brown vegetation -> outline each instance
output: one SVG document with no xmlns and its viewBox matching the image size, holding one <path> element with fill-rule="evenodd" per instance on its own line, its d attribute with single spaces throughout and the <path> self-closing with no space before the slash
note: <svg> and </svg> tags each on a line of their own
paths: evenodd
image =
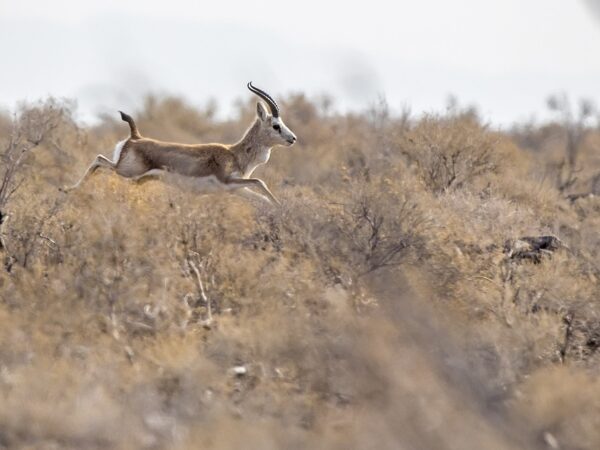
<svg viewBox="0 0 600 450">
<path fill-rule="evenodd" d="M 600 176 L 600 133 L 582 122 L 575 152 L 564 122 L 500 133 L 482 125 L 472 110 L 422 118 L 396 117 L 382 104 L 363 114 L 338 115 L 298 94 L 281 105 L 285 120 L 300 138 L 296 147 L 276 149 L 268 165 L 258 170 L 284 205 L 278 209 L 230 195 L 196 195 L 152 180 L 137 184 L 101 170 L 77 191 L 66 195 L 57 188 L 74 182 L 98 151 L 110 156 L 115 143 L 129 133 L 116 116 L 87 129 L 72 121 L 69 105 L 54 100 L 22 107 L 14 117 L 0 116 L 0 244 L 0 448 L 278 448 L 469 449 L 560 448 L 594 449 L 600 447 L 600 385 L 597 378 L 600 365 L 600 200 L 594 195 Z M 179 99 L 150 98 L 135 118 L 145 133 L 158 139 L 185 142 L 235 141 L 253 117 L 254 103 L 240 105 L 239 120 L 216 121 L 213 108 L 201 112 Z M 504 244 L 538 236 L 557 236 L 561 243 L 538 258 L 517 258 Z M 570 167 L 569 183 L 561 176 L 565 160 Z"/>
</svg>

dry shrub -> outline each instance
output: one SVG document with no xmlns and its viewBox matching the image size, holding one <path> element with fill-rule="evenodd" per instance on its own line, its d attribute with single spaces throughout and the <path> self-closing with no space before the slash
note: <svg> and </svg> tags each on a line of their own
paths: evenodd
<svg viewBox="0 0 600 450">
<path fill-rule="evenodd" d="M 24 180 L 3 207 L 9 217 L 0 227 L 2 241 L 0 285 L 0 447 L 15 448 L 395 448 L 541 448 L 557 442 L 564 448 L 597 448 L 596 405 L 581 393 L 594 392 L 600 337 L 598 313 L 600 207 L 593 196 L 567 201 L 543 175 L 547 155 L 543 149 L 523 150 L 518 144 L 548 145 L 537 127 L 523 132 L 518 141 L 480 125 L 472 113 L 412 120 L 406 113 L 395 117 L 383 102 L 360 114 L 339 115 L 299 94 L 282 101 L 285 122 L 299 135 L 300 145 L 275 150 L 270 164 L 257 170 L 284 204 L 280 209 L 228 195 L 196 195 L 155 180 L 137 184 L 100 170 L 79 189 L 66 196 L 55 188 L 75 181 L 98 152 L 108 153 L 129 130 L 113 117 L 92 128 L 77 127 L 64 104 L 23 106 L 23 124 L 40 134 L 44 123 L 56 123 L 14 173 L 13 181 Z M 238 120 L 217 121 L 212 105 L 200 110 L 179 99 L 152 98 L 136 115 L 143 135 L 182 141 L 235 141 L 254 115 L 255 101 L 240 104 Z M 502 250 L 505 240 L 540 234 L 556 234 L 567 246 L 535 264 L 509 259 Z M 599 163 L 583 143 L 578 157 L 588 165 L 589 182 Z M 18 120 L 0 115 L 2 139 Z M 589 130 L 587 143 L 597 142 L 597 134 Z"/>
<path fill-rule="evenodd" d="M 409 254 L 416 255 L 423 249 L 423 234 L 427 225 L 427 220 L 416 201 L 402 188 L 407 186 L 397 186 L 388 178 L 374 180 L 368 183 L 353 183 L 340 212 L 338 216 L 340 221 L 339 232 L 347 241 L 346 258 L 355 260 L 356 270 L 361 276 L 385 267 L 391 267 L 399 265 L 406 260 Z"/>
<path fill-rule="evenodd" d="M 416 166 L 417 172 L 425 185 L 434 192 L 440 192 L 450 189 L 459 188 L 471 182 L 477 177 L 498 171 L 502 156 L 495 150 L 499 138 L 488 131 L 469 116 L 451 116 L 447 118 L 431 116 L 422 119 L 403 135 L 401 145 L 411 164 Z"/>
<path fill-rule="evenodd" d="M 288 196 L 283 197 L 285 206 L 281 211 L 267 214 L 259 213 L 257 220 L 260 226 L 255 236 L 255 248 L 271 248 L 277 251 L 297 258 L 304 254 L 311 254 L 319 265 L 319 275 L 329 283 L 342 283 L 349 286 L 358 278 L 383 268 L 397 266 L 415 259 L 423 249 L 423 234 L 427 226 L 427 219 L 408 190 L 403 190 L 407 185 L 397 184 L 386 178 L 379 178 L 371 180 L 360 179 L 343 184 L 338 195 L 328 197 L 318 196 L 303 189 L 290 190 Z"/>
<path fill-rule="evenodd" d="M 0 158 L 2 165 L 0 176 L 0 222 L 3 215 L 2 211 L 11 197 L 19 188 L 25 179 L 23 173 L 33 158 L 31 154 L 40 145 L 46 144 L 47 147 L 51 145 L 58 147 L 53 137 L 57 135 L 57 128 L 64 122 L 70 120 L 69 106 L 52 99 L 31 106 L 22 105 L 7 126 L 0 145 L 1 151 Z"/>
</svg>

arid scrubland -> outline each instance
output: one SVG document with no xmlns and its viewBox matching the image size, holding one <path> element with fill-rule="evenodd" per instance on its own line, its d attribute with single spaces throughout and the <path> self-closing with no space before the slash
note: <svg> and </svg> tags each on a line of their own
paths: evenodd
<svg viewBox="0 0 600 450">
<path fill-rule="evenodd" d="M 555 123 L 525 126 L 501 133 L 481 123 L 474 112 L 455 108 L 440 116 L 391 115 L 383 103 L 360 114 L 338 115 L 329 111 L 326 103 L 294 95 L 282 104 L 286 122 L 300 139 L 293 148 L 276 148 L 268 165 L 257 170 L 283 204 L 280 209 L 230 195 L 196 195 L 151 179 L 137 184 L 101 170 L 78 190 L 65 195 L 58 189 L 75 181 L 99 151 L 110 157 L 115 144 L 130 132 L 116 114 L 87 129 L 74 123 L 68 103 L 52 100 L 22 107 L 15 115 L 0 115 L 0 221 L 0 448 L 63 449 L 147 448 L 358 449 L 597 449 L 600 445 L 600 133 L 590 121 L 559 113 Z M 210 109 L 199 110 L 176 98 L 149 98 L 141 111 L 131 111 L 143 135 L 179 142 L 235 142 L 253 118 L 255 102 L 240 105 L 238 120 L 219 122 Z M 520 257 L 515 245 L 520 237 L 554 235 L 563 243 L 558 249 L 539 251 L 536 258 Z M 565 113 L 567 106 L 556 101 L 550 105 Z"/>
</svg>

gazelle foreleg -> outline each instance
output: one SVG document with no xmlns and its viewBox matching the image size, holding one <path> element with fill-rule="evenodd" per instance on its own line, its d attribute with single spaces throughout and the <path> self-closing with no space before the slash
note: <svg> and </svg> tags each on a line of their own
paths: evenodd
<svg viewBox="0 0 600 450">
<path fill-rule="evenodd" d="M 271 204 L 271 200 L 264 195 L 253 191 L 253 190 L 247 187 L 245 187 L 237 190 L 236 189 L 235 194 L 239 195 L 245 198 L 256 200 L 270 204 Z"/>
<path fill-rule="evenodd" d="M 117 165 L 104 156 L 99 154 L 88 168 L 84 174 L 78 182 L 74 185 L 70 187 L 62 189 L 66 192 L 74 189 L 79 187 L 84 180 L 95 172 L 98 168 L 102 167 L 106 167 L 114 171 Z"/>
<path fill-rule="evenodd" d="M 264 193 L 266 197 L 260 194 L 254 193 L 255 194 L 270 201 L 272 203 L 274 203 L 280 206 L 281 204 L 271 192 L 265 183 L 261 180 L 257 178 L 241 179 L 243 178 L 237 178 L 233 179 L 226 180 L 226 184 L 231 186 L 243 188 L 256 187 L 260 188 Z M 245 191 L 249 191 L 249 189 L 245 189 Z"/>
</svg>

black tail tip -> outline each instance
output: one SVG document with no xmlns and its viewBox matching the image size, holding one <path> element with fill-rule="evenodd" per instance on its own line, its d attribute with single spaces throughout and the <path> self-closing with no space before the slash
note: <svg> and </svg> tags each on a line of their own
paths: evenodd
<svg viewBox="0 0 600 450">
<path fill-rule="evenodd" d="M 120 116 L 123 121 L 128 121 L 129 118 L 130 120 L 130 116 L 129 116 L 123 112 L 119 110 L 118 113 L 119 111 Z"/>
</svg>

